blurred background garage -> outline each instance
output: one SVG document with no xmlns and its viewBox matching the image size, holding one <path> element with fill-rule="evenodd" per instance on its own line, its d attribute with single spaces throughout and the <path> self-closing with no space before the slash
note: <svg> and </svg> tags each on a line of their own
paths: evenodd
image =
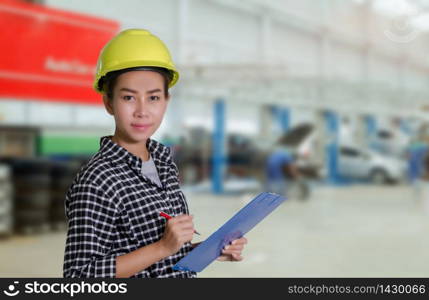
<svg viewBox="0 0 429 300">
<path fill-rule="evenodd" d="M 0 0 L 0 191 L 0 277 L 61 277 L 67 223 L 64 214 L 65 192 L 79 169 L 98 149 L 100 137 L 114 133 L 113 121 L 103 108 L 101 99 L 91 88 L 97 56 L 102 46 L 121 29 L 137 27 L 148 29 L 166 42 L 181 73 L 179 84 L 172 89 L 172 99 L 164 121 L 154 138 L 171 147 L 180 172 L 180 179 L 198 230 L 206 238 L 257 194 L 269 188 L 270 180 L 267 170 L 279 151 L 287 152 L 289 158 L 280 190 L 290 199 L 247 235 L 249 243 L 241 263 L 212 263 L 199 277 L 428 277 L 429 271 L 423 262 L 428 260 L 429 177 L 425 167 L 429 138 L 429 4 L 422 0 L 287 0 L 282 1 L 170 0 L 159 1 L 143 0 L 74 0 Z"/>
</svg>

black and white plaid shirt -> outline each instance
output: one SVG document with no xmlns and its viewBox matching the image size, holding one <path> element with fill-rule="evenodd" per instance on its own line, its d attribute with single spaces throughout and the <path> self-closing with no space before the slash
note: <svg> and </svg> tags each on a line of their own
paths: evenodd
<svg viewBox="0 0 429 300">
<path fill-rule="evenodd" d="M 86 166 L 82 168 L 72 184 L 66 196 L 65 207 L 68 220 L 68 230 L 65 251 L 63 270 L 64 277 L 93 277 L 114 278 L 116 273 L 116 257 L 123 255 L 160 240 L 164 232 L 166 220 L 158 215 L 161 210 L 173 216 L 189 213 L 185 198 L 179 187 L 177 166 L 172 160 L 169 148 L 154 140 L 148 138 L 147 147 L 155 163 L 163 188 L 159 187 L 142 173 L 142 160 L 115 143 L 111 141 L 110 137 L 103 137 L 100 142 L 101 146 L 99 150 Z M 192 248 L 190 243 L 186 243 L 177 254 L 168 257 L 133 275 L 132 278 L 149 277 L 195 277 L 195 273 L 191 272 L 173 271 L 172 266 L 189 252 Z"/>
</svg>

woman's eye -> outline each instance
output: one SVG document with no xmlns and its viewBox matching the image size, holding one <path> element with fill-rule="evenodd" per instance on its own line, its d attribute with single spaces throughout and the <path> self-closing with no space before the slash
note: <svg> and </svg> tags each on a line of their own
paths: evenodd
<svg viewBox="0 0 429 300">
<path fill-rule="evenodd" d="M 158 96 L 152 96 L 151 95 L 150 100 L 155 101 L 159 100 L 161 98 Z"/>
<path fill-rule="evenodd" d="M 133 96 L 128 95 L 124 95 L 123 98 L 124 100 L 128 101 L 133 99 Z"/>
</svg>

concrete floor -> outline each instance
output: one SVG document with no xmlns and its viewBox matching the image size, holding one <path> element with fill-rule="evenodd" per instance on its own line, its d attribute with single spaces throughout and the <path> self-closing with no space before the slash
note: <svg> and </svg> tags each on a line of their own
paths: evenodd
<svg viewBox="0 0 429 300">
<path fill-rule="evenodd" d="M 289 200 L 281 206 L 247 235 L 249 242 L 244 252 L 245 260 L 239 263 L 223 262 L 215 262 L 200 273 L 198 277 L 429 277 L 429 270 L 426 263 L 429 259 L 429 214 L 415 196 L 411 187 L 407 186 L 382 187 L 364 186 L 330 187 L 316 187 L 309 202 L 300 202 L 293 199 Z M 13 236 L 7 239 L 0 240 L 0 277 L 61 277 L 65 236 L 65 231 L 25 236 Z M 253 194 L 217 197 L 210 194 L 196 193 L 187 193 L 188 201 L 197 229 L 206 237 L 213 232 L 251 199 Z"/>
</svg>

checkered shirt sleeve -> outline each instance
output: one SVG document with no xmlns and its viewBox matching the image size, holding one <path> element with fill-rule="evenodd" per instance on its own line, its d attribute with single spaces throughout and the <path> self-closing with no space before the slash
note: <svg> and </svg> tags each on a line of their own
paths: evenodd
<svg viewBox="0 0 429 300">
<path fill-rule="evenodd" d="M 111 252 L 115 220 L 115 213 L 116 209 L 106 197 L 104 193 L 99 188 L 90 183 L 80 183 L 74 185 L 66 199 L 69 205 L 68 209 L 69 227 L 66 244 L 67 248 L 65 256 L 65 266 L 64 277 L 82 277 L 87 278 L 91 277 L 114 278 L 116 273 L 116 255 Z M 70 202 L 70 198 L 75 200 Z"/>
</svg>

